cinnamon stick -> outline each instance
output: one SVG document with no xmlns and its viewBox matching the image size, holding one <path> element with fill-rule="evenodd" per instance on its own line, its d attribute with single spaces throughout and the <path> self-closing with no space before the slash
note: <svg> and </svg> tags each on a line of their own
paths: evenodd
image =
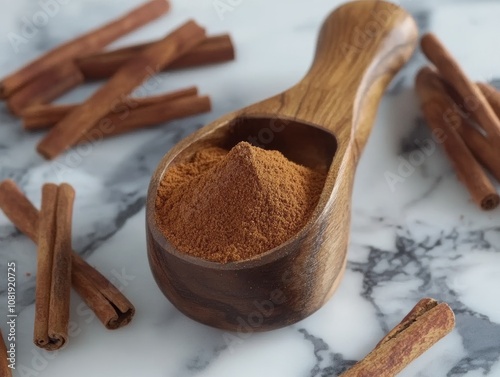
<svg viewBox="0 0 500 377">
<path fill-rule="evenodd" d="M 482 135 L 480 131 L 476 129 L 472 126 L 467 124 L 461 124 L 458 130 L 468 148 L 480 163 L 500 182 L 500 150 L 492 145 L 486 137 Z"/>
<path fill-rule="evenodd" d="M 476 82 L 476 85 L 482 93 L 488 102 L 497 117 L 500 117 L 500 92 L 494 87 L 486 83 Z M 446 82 L 445 84 L 447 91 L 451 98 L 455 101 L 464 117 L 469 118 L 467 110 L 466 98 L 463 98 L 450 83 Z"/>
<path fill-rule="evenodd" d="M 455 320 L 453 312 L 447 304 L 443 303 L 438 304 L 435 300 L 425 299 L 420 301 L 404 319 L 385 337 L 378 344 L 367 356 L 340 376 L 345 377 L 373 376 L 382 377 L 394 377 L 410 363 L 421 355 L 446 335 L 451 332 L 455 324 Z"/>
<path fill-rule="evenodd" d="M 0 83 L 0 98 L 10 97 L 13 93 L 32 80 L 37 76 L 46 70 L 64 61 L 70 60 L 81 55 L 97 51 L 124 35 L 138 28 L 159 17 L 168 11 L 170 6 L 167 0 L 151 0 L 117 19 L 63 44 L 49 51 L 25 66 L 4 78 Z"/>
<path fill-rule="evenodd" d="M 12 370 L 9 366 L 8 360 L 7 357 L 7 348 L 3 338 L 1 330 L 0 331 L 0 354 L 3 355 L 0 360 L 0 376 L 3 377 L 12 377 Z"/>
<path fill-rule="evenodd" d="M 24 111 L 22 115 L 23 119 L 23 127 L 27 130 L 38 130 L 52 127 L 53 126 L 71 112 L 77 108 L 81 104 L 71 104 L 67 105 L 39 105 L 31 106 Z M 161 103 L 167 103 L 180 98 L 196 96 L 199 90 L 195 87 L 189 87 L 184 89 L 179 90 L 160 95 L 140 98 L 128 98 L 125 103 L 122 102 L 118 107 L 123 106 L 130 111 L 151 105 Z"/>
<path fill-rule="evenodd" d="M 414 322 L 422 315 L 438 305 L 438 303 L 435 299 L 429 298 L 424 298 L 419 301 L 401 321 L 400 323 L 387 333 L 385 337 L 381 339 L 377 346 L 381 345 L 389 341 L 394 338 L 403 331 L 410 325 Z"/>
<path fill-rule="evenodd" d="M 468 147 L 479 162 L 500 182 L 500 145 L 496 144 L 490 137 L 484 136 L 478 128 L 468 122 L 469 118 L 460 123 L 457 130 Z M 500 117 L 500 93 L 491 85 L 484 83 L 475 83 L 479 88 L 487 99 L 492 108 L 498 117 Z M 448 93 L 462 110 L 465 106 L 465 100 L 456 92 L 457 91 L 446 82 L 446 88 Z M 465 117 L 468 115 L 462 111 L 461 115 Z"/>
<path fill-rule="evenodd" d="M 131 46 L 109 51 L 99 52 L 85 56 L 76 59 L 76 63 L 87 80 L 93 80 L 102 79 L 110 77 L 124 64 L 156 42 L 151 42 Z M 207 65 L 233 60 L 235 56 L 234 48 L 229 34 L 209 37 L 184 55 L 176 59 L 164 68 L 163 71 Z"/>
<path fill-rule="evenodd" d="M 69 184 L 63 184 L 59 187 L 53 184 L 45 184 L 42 190 L 42 202 L 39 219 L 38 244 L 38 260 L 35 311 L 34 344 L 48 350 L 55 350 L 64 346 L 68 338 L 69 310 L 71 279 L 71 234 L 72 212 L 74 197 L 74 190 Z"/>
<path fill-rule="evenodd" d="M 500 121 L 485 97 L 477 85 L 468 78 L 458 63 L 450 53 L 434 34 L 425 34 L 421 40 L 421 47 L 423 52 L 431 62 L 435 65 L 442 76 L 457 92 L 463 99 L 474 101 L 474 107 L 468 106 L 467 110 L 475 121 L 484 128 L 489 137 L 498 145 L 500 145 Z M 467 104 L 468 100 L 463 102 Z"/>
<path fill-rule="evenodd" d="M 49 131 L 48 135 L 37 145 L 38 152 L 48 159 L 54 158 L 78 142 L 84 134 L 90 130 L 98 120 L 108 114 L 114 101 L 121 96 L 128 95 L 139 85 L 151 75 L 158 72 L 175 59 L 184 54 L 201 42 L 205 37 L 205 31 L 193 21 L 189 21 L 163 39 L 147 48 L 140 54 L 121 67 L 105 85 L 80 106 L 68 115 Z"/>
<path fill-rule="evenodd" d="M 42 189 L 42 201 L 39 219 L 38 246 L 38 255 L 35 298 L 35 313 L 34 336 L 34 342 L 38 347 L 55 346 L 54 349 L 60 348 L 67 338 L 59 334 L 53 340 L 49 339 L 50 294 L 52 277 L 54 254 L 55 228 L 58 188 L 56 184 L 45 184 Z"/>
<path fill-rule="evenodd" d="M 500 118 L 500 93 L 496 88 L 489 84 L 485 83 L 478 82 L 476 84 L 487 99 L 490 105 L 498 118 Z"/>
<path fill-rule="evenodd" d="M 24 109 L 29 106 L 49 103 L 60 96 L 84 82 L 83 75 L 77 66 L 73 61 L 65 61 L 43 72 L 12 95 L 7 102 L 7 106 L 11 112 L 17 115 L 21 115 Z"/>
<path fill-rule="evenodd" d="M 73 287 L 75 290 L 106 327 L 111 330 L 125 326 L 131 321 L 135 313 L 135 308 L 130 302 L 112 283 L 75 253 L 73 253 L 72 264 L 73 269 L 72 280 Z"/>
<path fill-rule="evenodd" d="M 160 124 L 169 121 L 207 112 L 211 109 L 210 97 L 206 96 L 201 97 L 197 96 L 191 96 L 164 103 L 160 103 L 131 110 L 126 117 L 122 119 L 122 115 L 114 114 L 100 120 L 95 128 L 84 134 L 77 142 L 78 144 L 82 143 L 93 142 L 100 139 L 119 135 Z M 99 124 L 104 121 L 110 128 L 106 127 L 106 132 L 99 130 Z"/>
<path fill-rule="evenodd" d="M 75 290 L 103 324 L 107 329 L 116 329 L 129 323 L 135 314 L 135 308 L 125 296 L 108 280 L 99 272 L 82 259 L 77 253 L 72 251 L 72 285 Z M 0 185 L 0 208 L 15 226 L 23 233 L 36 243 L 38 242 L 38 232 L 39 212 L 12 180 L 4 180 Z"/>
<path fill-rule="evenodd" d="M 462 125 L 455 127 L 443 120 L 443 117 L 447 110 L 453 108 L 454 104 L 453 100 L 448 96 L 444 82 L 439 75 L 430 68 L 427 67 L 420 70 L 416 79 L 416 89 L 421 101 L 421 107 L 425 118 L 430 128 L 436 133 L 442 133 L 443 137 L 442 143 L 446 153 L 453 165 L 458 176 L 467 188 L 473 200 L 484 210 L 491 210 L 497 207 L 500 202 L 500 198 L 495 189 L 492 183 L 457 131 Z M 462 117 L 458 117 L 457 122 L 463 122 Z"/>
<path fill-rule="evenodd" d="M 64 183 L 59 186 L 58 192 L 56 216 L 52 272 L 52 278 L 50 290 L 50 301 L 49 306 L 50 310 L 48 332 L 49 340 L 55 340 L 56 345 L 59 341 L 62 347 L 67 340 L 69 319 L 70 303 L 71 277 L 72 227 L 73 206 L 75 194 L 73 187 Z M 40 238 L 41 231 L 37 231 Z"/>
</svg>

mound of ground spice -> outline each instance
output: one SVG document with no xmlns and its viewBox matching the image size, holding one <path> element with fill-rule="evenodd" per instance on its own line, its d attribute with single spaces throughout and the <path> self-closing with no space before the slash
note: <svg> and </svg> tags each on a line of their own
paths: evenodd
<svg viewBox="0 0 500 377">
<path fill-rule="evenodd" d="M 216 147 L 208 148 L 197 153 L 190 162 L 179 164 L 168 170 L 159 186 L 156 203 L 156 221 L 164 235 L 178 250 L 203 259 L 223 263 L 248 259 L 267 251 L 283 243 L 299 231 L 306 223 L 318 201 L 325 179 L 325 175 L 286 159 L 280 152 L 261 149 L 243 141 L 229 151 Z"/>
</svg>

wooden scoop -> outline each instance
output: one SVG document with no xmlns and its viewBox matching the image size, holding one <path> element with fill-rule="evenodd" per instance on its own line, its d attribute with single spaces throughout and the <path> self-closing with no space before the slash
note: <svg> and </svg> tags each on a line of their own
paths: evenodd
<svg viewBox="0 0 500 377">
<path fill-rule="evenodd" d="M 283 93 L 220 118 L 180 142 L 161 160 L 150 184 L 147 202 L 147 234 L 149 262 L 154 276 L 161 290 L 178 309 L 195 320 L 215 327 L 242 332 L 264 331 L 289 325 L 306 317 L 321 307 L 330 297 L 338 285 L 345 268 L 350 226 L 351 194 L 356 165 L 369 135 L 379 102 L 388 83 L 414 52 L 418 34 L 416 24 L 410 15 L 396 5 L 382 1 L 356 1 L 341 6 L 326 19 L 321 30 L 314 63 L 302 81 Z M 196 258 L 178 251 L 160 232 L 155 221 L 155 202 L 159 183 L 168 168 L 192 157 L 200 149 L 215 145 L 229 149 L 241 141 L 248 141 L 263 148 L 280 150 L 289 160 L 328 172 L 323 191 L 312 217 L 301 231 L 285 243 L 250 260 L 221 264 Z"/>
</svg>

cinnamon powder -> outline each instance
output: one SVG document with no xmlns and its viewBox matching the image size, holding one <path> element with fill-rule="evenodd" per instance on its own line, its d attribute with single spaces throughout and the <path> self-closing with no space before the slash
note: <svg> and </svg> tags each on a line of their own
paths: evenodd
<svg viewBox="0 0 500 377">
<path fill-rule="evenodd" d="M 179 164 L 168 170 L 159 186 L 156 203 L 156 221 L 161 230 L 169 241 L 180 251 L 207 260 L 224 263 L 252 258 L 281 244 L 297 233 L 306 223 L 318 201 L 324 183 L 325 175 L 286 159 L 280 152 L 261 149 L 243 141 L 229 151 L 215 147 L 205 149 L 197 153 L 190 162 Z"/>
</svg>

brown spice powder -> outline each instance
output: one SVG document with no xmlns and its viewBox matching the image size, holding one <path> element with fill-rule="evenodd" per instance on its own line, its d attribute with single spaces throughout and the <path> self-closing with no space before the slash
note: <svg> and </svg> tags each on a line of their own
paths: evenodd
<svg viewBox="0 0 500 377">
<path fill-rule="evenodd" d="M 229 151 L 215 147 L 205 149 L 197 153 L 190 162 L 177 165 L 168 170 L 159 186 L 156 203 L 156 221 L 164 235 L 178 250 L 197 257 L 216 262 L 224 263 L 249 259 L 282 244 L 299 231 L 306 223 L 318 201 L 326 175 L 289 161 L 279 151 L 270 151 L 255 147 L 245 142 L 241 142 Z"/>
</svg>

